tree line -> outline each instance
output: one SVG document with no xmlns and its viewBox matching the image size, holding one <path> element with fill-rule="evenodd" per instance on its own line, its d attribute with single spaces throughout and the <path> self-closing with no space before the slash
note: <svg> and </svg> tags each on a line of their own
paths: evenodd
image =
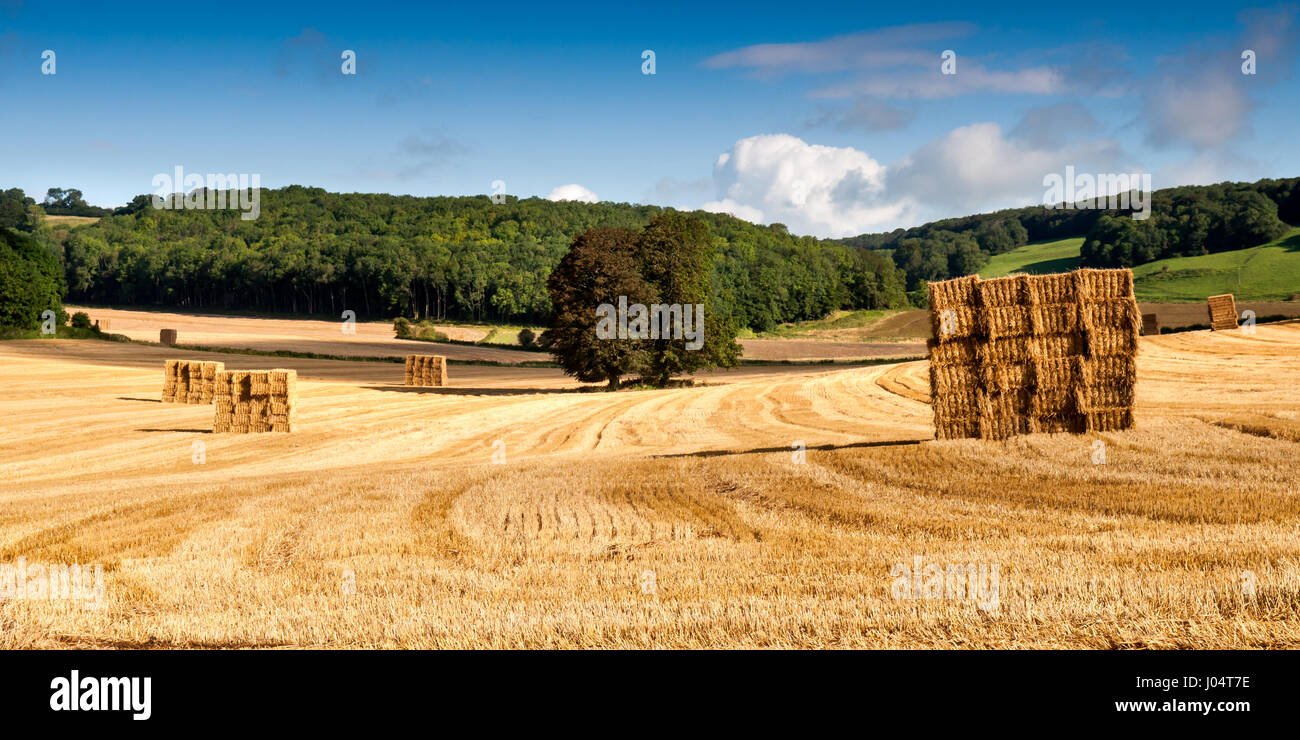
<svg viewBox="0 0 1300 740">
<path fill-rule="evenodd" d="M 348 308 L 367 318 L 407 316 L 417 319 L 546 323 L 552 310 L 546 281 L 576 235 L 597 227 L 639 230 L 665 210 L 654 206 L 509 198 L 498 204 L 485 197 L 429 197 L 331 193 L 317 188 L 291 187 L 261 191 L 261 217 L 245 222 L 236 210 L 155 210 L 145 194 L 91 226 L 34 229 L 61 257 L 69 300 L 88 303 L 336 315 Z M 819 318 L 836 309 L 905 307 L 902 275 L 888 258 L 815 238 L 790 235 L 782 225 L 757 226 L 724 214 L 692 213 L 708 229 L 714 249 L 709 270 L 719 309 L 741 325 L 762 331 L 782 322 Z"/>
</svg>

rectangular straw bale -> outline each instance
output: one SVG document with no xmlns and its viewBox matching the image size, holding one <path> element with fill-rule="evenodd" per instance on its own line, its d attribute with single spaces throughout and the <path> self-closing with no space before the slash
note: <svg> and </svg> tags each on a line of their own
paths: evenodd
<svg viewBox="0 0 1300 740">
<path fill-rule="evenodd" d="M 273 432 L 292 432 L 295 422 L 297 406 L 297 375 L 295 370 L 287 369 L 228 371 L 214 368 L 213 392 L 214 404 L 214 431 L 240 433 Z"/>
<path fill-rule="evenodd" d="M 940 342 L 934 339 L 927 341 L 930 352 L 931 362 L 936 362 L 942 364 L 973 364 L 979 361 L 978 352 L 982 344 L 978 339 L 968 338 L 954 341 Z"/>
<path fill-rule="evenodd" d="M 1008 276 L 978 282 L 975 291 L 976 298 L 975 305 L 985 309 L 1010 306 L 1026 305 L 1025 288 L 1025 282 L 1021 276 Z"/>
<path fill-rule="evenodd" d="M 1059 273 L 1047 275 L 1034 276 L 1028 282 L 1028 292 L 1033 305 L 1048 304 L 1068 304 L 1073 305 L 1077 303 L 1074 280 L 1071 273 Z"/>
<path fill-rule="evenodd" d="M 1034 334 L 1034 326 L 1032 318 L 1032 309 L 1028 306 L 1012 305 L 989 307 L 982 312 L 984 323 L 984 336 L 990 338 L 996 338 L 1016 336 L 1026 336 Z"/>
<path fill-rule="evenodd" d="M 1224 331 L 1238 328 L 1234 294 L 1223 294 L 1211 296 L 1206 300 L 1211 328 L 1215 331 Z"/>
<path fill-rule="evenodd" d="M 1063 334 L 1077 331 L 1079 325 L 1078 318 L 1078 308 L 1076 304 L 1068 303 L 1048 303 L 1039 305 L 1035 305 L 1029 308 L 1032 327 L 1031 333 L 1036 335 L 1053 334 Z"/>
<path fill-rule="evenodd" d="M 179 360 L 165 360 L 164 365 L 164 379 L 162 397 L 162 402 L 172 402 L 175 398 Z"/>
<path fill-rule="evenodd" d="M 1132 427 L 1132 398 L 1136 377 L 1135 356 L 1142 318 L 1133 295 L 1131 271 L 1085 269 L 1057 275 L 1037 276 L 1020 275 L 981 281 L 975 276 L 930 285 L 932 327 L 939 328 L 944 310 L 962 318 L 963 333 L 938 334 L 929 342 L 931 392 L 937 439 L 951 439 L 966 436 L 997 440 L 1024 433 L 1081 432 Z"/>
<path fill-rule="evenodd" d="M 946 342 L 977 336 L 982 332 L 978 310 L 971 306 L 953 306 L 931 312 L 931 331 L 934 338 L 939 341 Z"/>
<path fill-rule="evenodd" d="M 1160 333 L 1160 325 L 1157 313 L 1148 313 L 1142 315 L 1141 335 L 1146 336 L 1158 336 Z"/>
<path fill-rule="evenodd" d="M 961 365 L 946 365 L 938 363 L 931 363 L 930 367 L 931 379 L 931 387 L 938 389 L 939 395 L 972 393 L 980 386 L 980 379 L 975 370 L 975 366 Z"/>
<path fill-rule="evenodd" d="M 448 385 L 447 358 L 444 356 L 433 356 L 431 359 L 431 385 L 442 387 Z"/>
<path fill-rule="evenodd" d="M 934 311 L 974 305 L 974 293 L 975 287 L 979 282 L 978 276 L 973 275 L 945 281 L 929 283 L 928 287 L 930 308 Z"/>
<path fill-rule="evenodd" d="M 160 333 L 159 343 L 166 346 L 172 346 L 176 344 L 178 336 L 176 330 L 172 329 L 161 329 Z"/>
<path fill-rule="evenodd" d="M 415 355 L 406 355 L 406 365 L 404 381 L 406 385 L 419 386 L 442 386 L 447 384 L 447 362 L 445 356 Z"/>
</svg>

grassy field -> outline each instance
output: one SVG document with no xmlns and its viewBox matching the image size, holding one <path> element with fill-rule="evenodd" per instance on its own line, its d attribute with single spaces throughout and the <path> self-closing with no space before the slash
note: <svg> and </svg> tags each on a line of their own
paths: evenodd
<svg viewBox="0 0 1300 740">
<path fill-rule="evenodd" d="M 1165 259 L 1134 267 L 1135 291 L 1139 300 L 1151 302 L 1174 302 L 1203 301 L 1209 294 L 1234 293 L 1238 301 L 1281 301 L 1300 293 L 1300 228 L 1296 228 L 1282 238 L 1268 244 L 1246 249 L 1193 257 Z M 980 274 L 984 278 L 998 277 L 1017 272 L 1036 274 L 1067 271 L 1077 267 L 1082 237 L 1032 244 L 993 257 Z"/>
<path fill-rule="evenodd" d="M 1283 300 L 1300 293 L 1300 228 L 1296 228 L 1279 240 L 1253 248 L 1193 257 L 1167 259 L 1134 267 L 1135 291 L 1140 300 L 1155 301 L 1202 301 L 1209 295 L 1233 293 L 1239 301 L 1270 301 Z"/>
<path fill-rule="evenodd" d="M 105 576 L 97 609 L 70 600 L 0 598 L 0 647 L 898 647 L 1268 648 L 1300 646 L 1300 397 L 1300 323 L 1259 326 L 1256 334 L 1195 332 L 1141 339 L 1136 430 L 1092 436 L 1036 435 L 1003 442 L 933 441 L 925 361 L 853 368 L 765 367 L 701 375 L 695 388 L 583 394 L 558 369 L 460 366 L 447 388 L 407 389 L 397 364 L 208 354 L 137 344 L 59 340 L 0 341 L 0 464 L 0 564 L 100 564 Z M 301 375 L 299 430 L 289 435 L 213 435 L 211 407 L 159 403 L 164 358 L 221 359 L 231 368 L 294 367 Z M 899 592 L 899 567 L 997 566 L 997 587 L 986 577 L 980 597 Z M 306 342 L 316 330 L 270 322 L 232 327 L 253 343 Z M 320 335 L 342 354 L 376 338 Z M 1104 464 L 1093 463 L 1098 438 L 1107 446 Z"/>
<path fill-rule="evenodd" d="M 986 266 L 978 272 L 983 278 L 999 277 L 1018 272 L 1033 274 L 1045 274 L 1070 271 L 1079 267 L 1079 254 L 1084 240 L 1080 237 L 1048 242 L 1033 243 L 999 255 L 994 255 Z"/>
</svg>

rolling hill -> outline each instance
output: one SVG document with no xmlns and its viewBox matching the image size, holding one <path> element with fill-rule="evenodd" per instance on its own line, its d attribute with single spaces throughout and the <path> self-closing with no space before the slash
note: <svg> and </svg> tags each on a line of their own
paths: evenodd
<svg viewBox="0 0 1300 740">
<path fill-rule="evenodd" d="M 1289 233 L 1274 241 L 1251 248 L 1190 257 L 1179 257 L 1155 261 L 1134 267 L 1135 291 L 1139 300 L 1153 302 L 1196 302 L 1214 294 L 1233 293 L 1239 301 L 1282 301 L 1300 293 L 1300 228 L 1293 228 Z M 1040 274 L 1072 270 L 1078 266 L 1082 237 L 1030 244 L 993 257 L 979 273 L 987 278 L 1017 273 Z"/>
</svg>

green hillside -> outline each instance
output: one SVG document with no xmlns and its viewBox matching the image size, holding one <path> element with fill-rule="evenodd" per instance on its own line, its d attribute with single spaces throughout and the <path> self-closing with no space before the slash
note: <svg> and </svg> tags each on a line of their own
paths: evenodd
<svg viewBox="0 0 1300 740">
<path fill-rule="evenodd" d="M 1140 265 L 1134 268 L 1136 294 L 1141 301 L 1199 301 L 1210 295 L 1232 292 L 1238 301 L 1283 300 L 1300 292 L 1300 228 L 1293 228 L 1287 235 L 1270 243 L 1252 248 L 1191 257 L 1172 258 Z"/>
<path fill-rule="evenodd" d="M 1158 302 L 1202 301 L 1211 294 L 1233 293 L 1237 299 L 1246 301 L 1283 300 L 1300 293 L 1300 228 L 1293 228 L 1286 236 L 1267 244 L 1251 248 L 1190 257 L 1169 258 L 1133 267 L 1136 294 L 1139 300 Z M 978 273 L 985 278 L 999 277 L 1018 272 L 1040 274 L 1068 271 L 1078 267 L 1082 237 L 1036 243 L 993 257 Z"/>
<path fill-rule="evenodd" d="M 1081 236 L 1066 239 L 1028 244 L 1011 251 L 991 257 L 989 263 L 978 271 L 980 276 L 986 278 L 999 277 L 1018 272 L 1033 274 L 1045 274 L 1069 271 L 1078 267 L 1080 259 L 1080 250 L 1084 240 Z"/>
</svg>

